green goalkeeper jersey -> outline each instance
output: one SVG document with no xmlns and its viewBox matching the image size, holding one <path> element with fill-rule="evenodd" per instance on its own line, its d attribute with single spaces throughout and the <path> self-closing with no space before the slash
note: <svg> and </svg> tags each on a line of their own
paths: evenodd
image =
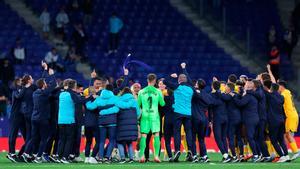
<svg viewBox="0 0 300 169">
<path fill-rule="evenodd" d="M 158 106 L 164 106 L 165 104 L 162 93 L 161 91 L 153 86 L 147 86 L 138 93 L 138 103 L 141 108 L 142 106 L 142 119 L 146 118 L 150 120 L 154 120 L 159 119 L 160 115 L 159 116 Z"/>
</svg>

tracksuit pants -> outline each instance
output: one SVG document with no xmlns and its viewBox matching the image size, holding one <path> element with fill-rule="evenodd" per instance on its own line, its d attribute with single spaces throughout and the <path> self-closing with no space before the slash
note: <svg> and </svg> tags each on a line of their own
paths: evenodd
<svg viewBox="0 0 300 169">
<path fill-rule="evenodd" d="M 79 124 L 75 124 L 74 127 L 75 132 L 74 134 L 74 138 L 73 149 L 71 154 L 75 155 L 75 157 L 79 157 L 80 156 L 80 152 L 81 136 L 81 126 L 83 126 Z"/>
<path fill-rule="evenodd" d="M 76 124 L 59 124 L 59 135 L 58 152 L 59 158 L 64 158 L 68 159 L 69 155 L 71 154 L 74 142 L 75 129 L 74 125 Z"/>
<path fill-rule="evenodd" d="M 227 138 L 227 132 L 228 124 L 227 120 L 222 120 L 224 121 L 213 121 L 213 131 L 215 139 L 215 140 L 219 149 L 222 154 L 228 153 Z"/>
<path fill-rule="evenodd" d="M 240 122 L 229 122 L 228 127 L 228 132 L 229 146 L 232 156 L 236 156 L 236 154 L 235 147 L 236 149 L 235 142 L 235 137 L 237 141 L 237 145 L 239 149 L 239 155 L 243 155 L 244 153 L 244 145 L 241 134 L 242 130 L 242 123 Z"/>
<path fill-rule="evenodd" d="M 25 149 L 25 153 L 30 154 L 32 154 L 34 151 L 34 147 L 37 146 L 38 146 L 38 152 L 37 157 L 41 157 L 44 152 L 45 152 L 47 144 L 47 140 L 49 133 L 49 122 L 48 120 L 34 121 L 33 119 L 32 124 L 32 133 L 31 131 L 32 136 Z"/>
<path fill-rule="evenodd" d="M 50 132 L 47 140 L 46 153 L 49 155 L 51 155 L 51 153 L 53 154 L 57 154 L 58 142 L 59 138 L 59 134 L 58 130 L 57 121 L 51 121 L 50 124 L 50 129 L 51 127 Z"/>
<path fill-rule="evenodd" d="M 98 126 L 94 126 L 90 127 L 85 126 L 85 134 L 86 140 L 85 153 L 85 157 L 90 157 L 90 153 L 92 144 L 93 142 L 93 138 L 95 138 L 95 144 L 93 148 L 91 157 L 96 157 L 96 156 L 99 151 L 99 143 L 100 135 L 99 128 Z"/>
<path fill-rule="evenodd" d="M 257 139 L 258 132 L 258 128 L 259 126 L 258 122 L 246 121 L 244 123 L 246 127 L 246 134 L 248 142 L 252 151 L 253 155 L 258 155 L 257 146 L 255 140 L 256 139 Z"/>
<path fill-rule="evenodd" d="M 106 158 L 110 159 L 112 152 L 115 147 L 116 143 L 116 126 L 100 126 L 99 128 L 100 132 L 99 147 L 99 155 L 100 159 L 103 159 L 104 155 L 104 147 L 107 134 L 108 135 L 109 143 L 105 154 L 105 158 Z"/>
<path fill-rule="evenodd" d="M 192 135 L 192 131 L 191 116 L 188 116 L 182 115 L 178 113 L 174 113 L 174 132 L 175 148 L 175 152 L 179 152 L 180 151 L 181 141 L 181 127 L 183 124 L 186 135 L 186 140 L 189 151 L 194 152 L 195 152 L 193 149 Z M 197 154 L 192 154 L 195 155 Z"/>
<path fill-rule="evenodd" d="M 266 141 L 265 134 L 266 126 L 267 124 L 265 120 L 260 120 L 258 125 L 259 125 L 258 129 L 257 138 L 257 149 L 259 154 L 260 152 L 263 156 L 264 157 L 269 157 L 270 155 L 268 151 L 268 148 L 265 141 Z"/>
<path fill-rule="evenodd" d="M 19 129 L 25 141 L 26 139 L 26 130 L 25 126 L 24 117 L 22 116 L 23 117 L 19 117 L 11 119 L 10 120 L 10 124 L 9 141 L 9 153 L 14 154 L 15 154 L 15 150 L 16 140 L 18 136 Z M 24 143 L 21 149 L 18 154 L 21 155 L 22 155 L 25 149 L 25 145 Z"/>
<path fill-rule="evenodd" d="M 172 121 L 166 120 L 164 122 L 164 133 L 165 147 L 169 158 L 172 158 L 171 140 L 171 139 L 173 136 L 174 130 L 174 126 Z"/>
<path fill-rule="evenodd" d="M 25 146 L 26 144 L 26 147 L 29 142 L 31 137 L 31 133 L 32 129 L 31 130 L 32 127 L 31 116 L 25 116 L 25 123 L 26 135 Z"/>
<path fill-rule="evenodd" d="M 288 151 L 287 146 L 284 139 L 285 128 L 285 124 L 284 122 L 277 125 L 269 125 L 269 136 L 272 144 L 274 148 L 280 157 L 288 155 Z"/>
<path fill-rule="evenodd" d="M 200 151 L 200 157 L 205 157 L 203 156 L 207 155 L 207 151 L 205 141 L 205 137 L 207 129 L 207 121 L 196 120 L 192 120 L 192 131 L 193 129 L 192 135 L 193 143 L 195 143 L 191 145 L 193 145 L 193 150 L 194 150 L 193 154 L 195 155 L 197 154 L 196 143 L 196 138 L 198 138 L 198 142 Z"/>
</svg>

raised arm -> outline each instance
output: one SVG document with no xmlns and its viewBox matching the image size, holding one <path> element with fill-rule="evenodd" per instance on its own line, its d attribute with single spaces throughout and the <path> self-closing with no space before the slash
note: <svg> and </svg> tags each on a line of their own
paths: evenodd
<svg viewBox="0 0 300 169">
<path fill-rule="evenodd" d="M 183 71 L 183 74 L 185 74 L 187 78 L 188 82 L 192 87 L 193 85 L 193 84 L 192 80 L 189 75 L 186 69 L 186 63 L 182 62 L 184 63 L 181 63 L 181 67 Z"/>
<path fill-rule="evenodd" d="M 163 82 L 166 86 L 173 90 L 177 89 L 178 86 L 179 85 L 173 82 L 171 82 L 171 80 L 164 79 Z M 177 78 L 177 74 L 176 73 L 172 73 L 174 74 L 171 74 L 172 79 L 173 78 Z"/>
<path fill-rule="evenodd" d="M 268 63 L 267 68 L 268 72 L 270 76 L 272 83 L 276 83 L 276 80 L 272 72 L 270 65 Z"/>
</svg>

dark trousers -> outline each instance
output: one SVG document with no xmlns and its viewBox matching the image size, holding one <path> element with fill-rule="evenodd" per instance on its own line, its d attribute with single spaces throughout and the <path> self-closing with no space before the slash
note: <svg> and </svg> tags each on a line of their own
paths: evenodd
<svg viewBox="0 0 300 169">
<path fill-rule="evenodd" d="M 274 147 L 274 148 L 280 157 L 288 155 L 288 151 L 284 138 L 285 129 L 285 125 L 284 122 L 276 126 L 271 125 L 271 127 L 269 124 L 269 135 L 271 142 Z"/>
<path fill-rule="evenodd" d="M 109 50 L 117 50 L 119 45 L 119 33 L 110 33 L 109 36 Z"/>
<path fill-rule="evenodd" d="M 229 147 L 232 154 L 232 156 L 236 156 L 236 153 L 235 148 L 236 148 L 235 144 L 235 140 L 237 140 L 237 145 L 239 149 L 239 155 L 243 155 L 244 153 L 244 145 L 241 134 L 242 130 L 242 126 L 241 122 L 229 122 L 228 127 L 228 131 Z"/>
<path fill-rule="evenodd" d="M 32 131 L 31 127 L 32 125 L 31 120 L 31 116 L 25 116 L 25 122 L 26 136 L 25 145 L 26 147 L 29 142 L 31 138 L 31 131 Z"/>
<path fill-rule="evenodd" d="M 173 137 L 174 128 L 173 123 L 165 120 L 164 125 L 164 133 L 165 147 L 169 158 L 172 158 L 171 141 L 172 136 Z"/>
<path fill-rule="evenodd" d="M 38 152 L 37 156 L 40 157 L 42 156 L 43 152 L 45 152 L 47 144 L 47 140 L 49 131 L 49 121 L 47 120 L 44 120 L 40 121 L 32 121 L 32 133 L 31 131 L 32 136 L 28 144 L 25 149 L 25 153 L 30 154 L 31 154 L 35 151 L 34 149 L 36 145 L 38 148 Z"/>
<path fill-rule="evenodd" d="M 49 132 L 50 130 L 49 136 L 47 140 L 46 153 L 49 155 L 51 155 L 51 150 L 52 152 L 52 154 L 57 154 L 58 141 L 59 135 L 57 123 L 55 120 L 54 122 L 50 122 L 50 126 L 49 124 L 50 129 Z"/>
<path fill-rule="evenodd" d="M 175 152 L 176 152 L 180 151 L 181 141 L 181 127 L 183 124 L 186 135 L 186 138 L 187 144 L 189 151 L 194 152 L 192 144 L 193 144 L 192 139 L 192 130 L 191 117 L 181 115 L 177 113 L 174 113 L 174 132 L 175 148 Z"/>
<path fill-rule="evenodd" d="M 80 156 L 80 152 L 81 136 L 81 125 L 75 124 L 74 129 L 75 130 L 74 137 L 74 141 L 73 145 L 72 154 L 76 155 L 75 156 L 75 157 L 79 157 Z"/>
<path fill-rule="evenodd" d="M 93 138 L 95 138 L 95 142 L 96 142 L 93 149 L 91 157 L 96 157 L 96 156 L 99 151 L 99 143 L 100 135 L 99 128 L 98 126 L 94 126 L 92 127 L 85 127 L 85 135 L 86 139 L 85 152 L 85 157 L 89 157 L 90 155 L 91 146 L 93 142 Z"/>
<path fill-rule="evenodd" d="M 222 121 L 214 121 L 213 124 L 213 129 L 215 140 L 219 149 L 222 154 L 228 153 L 227 139 L 225 138 L 227 138 L 227 134 L 228 122 L 226 121 L 220 122 Z"/>
<path fill-rule="evenodd" d="M 16 140 L 18 136 L 18 131 L 20 130 L 24 140 L 26 140 L 26 130 L 25 126 L 24 117 L 22 116 L 23 117 L 14 118 L 10 120 L 10 124 L 9 141 L 9 153 L 15 154 L 15 150 Z M 24 143 L 18 155 L 22 155 L 25 149 L 25 145 Z"/>
<path fill-rule="evenodd" d="M 59 125 L 59 136 L 58 153 L 60 158 L 65 157 L 63 158 L 68 158 L 72 151 L 74 140 L 75 129 L 74 124 L 65 124 L 63 125 Z"/>
<path fill-rule="evenodd" d="M 108 134 L 109 144 L 106 151 L 105 156 L 106 158 L 110 158 L 113 150 L 115 148 L 116 144 L 116 126 L 102 126 L 98 128 L 100 129 L 100 131 L 99 154 L 100 159 L 103 159 L 104 155 L 104 146 L 106 138 L 106 137 Z"/>
<path fill-rule="evenodd" d="M 261 120 L 260 119 L 258 126 L 259 124 L 257 135 L 257 149 L 259 154 L 260 152 L 263 156 L 264 157 L 269 157 L 270 155 L 268 151 L 268 150 L 265 140 L 266 142 L 265 132 L 267 123 L 265 122 L 267 121 Z"/>
<path fill-rule="evenodd" d="M 258 155 L 257 148 L 256 144 L 255 139 L 257 139 L 258 131 L 258 126 L 259 128 L 258 122 L 253 122 L 249 121 L 251 122 L 247 122 L 245 123 L 246 129 L 246 134 L 249 145 L 252 151 L 253 155 Z"/>
<path fill-rule="evenodd" d="M 207 129 L 207 122 L 205 121 L 196 120 L 192 120 L 192 131 L 193 146 L 193 150 L 194 150 L 193 154 L 195 155 L 197 154 L 196 143 L 196 138 L 198 138 L 198 142 L 200 151 L 200 157 L 205 157 L 203 156 L 207 155 L 207 151 L 205 141 L 205 136 Z"/>
</svg>

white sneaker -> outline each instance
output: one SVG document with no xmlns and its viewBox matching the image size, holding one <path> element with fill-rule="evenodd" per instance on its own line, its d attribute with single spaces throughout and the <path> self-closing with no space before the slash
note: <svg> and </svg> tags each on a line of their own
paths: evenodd
<svg viewBox="0 0 300 169">
<path fill-rule="evenodd" d="M 83 162 L 84 160 L 80 157 L 75 157 L 73 161 L 78 162 Z"/>
<path fill-rule="evenodd" d="M 84 163 L 89 163 L 89 161 L 90 157 L 86 157 Z"/>
<path fill-rule="evenodd" d="M 286 157 L 287 162 L 290 162 L 291 160 L 289 156 L 289 155 L 284 156 Z"/>
<path fill-rule="evenodd" d="M 97 162 L 96 158 L 92 157 L 89 158 L 89 163 L 92 164 L 98 164 L 98 160 Z"/>
<path fill-rule="evenodd" d="M 300 157 L 300 151 L 296 153 L 292 156 L 291 160 L 295 160 Z"/>
<path fill-rule="evenodd" d="M 280 163 L 287 162 L 288 160 L 286 156 L 282 156 L 282 158 L 281 156 L 277 162 Z"/>
</svg>

